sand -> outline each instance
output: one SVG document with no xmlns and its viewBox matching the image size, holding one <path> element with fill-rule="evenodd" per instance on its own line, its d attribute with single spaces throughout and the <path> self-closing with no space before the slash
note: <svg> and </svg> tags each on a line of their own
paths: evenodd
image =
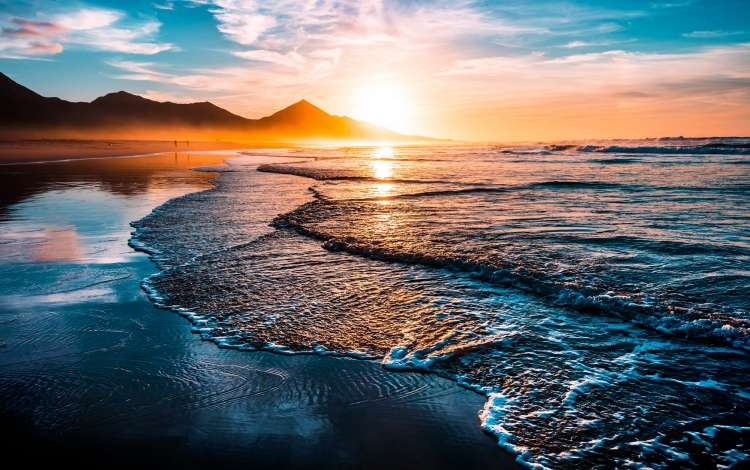
<svg viewBox="0 0 750 470">
<path fill-rule="evenodd" d="M 15 140 L 13 141 L 0 141 L 0 163 L 34 162 L 73 159 L 110 157 L 139 155 L 160 152 L 175 152 L 236 149 L 245 148 L 248 144 L 225 142 L 161 141 L 125 140 Z"/>
</svg>

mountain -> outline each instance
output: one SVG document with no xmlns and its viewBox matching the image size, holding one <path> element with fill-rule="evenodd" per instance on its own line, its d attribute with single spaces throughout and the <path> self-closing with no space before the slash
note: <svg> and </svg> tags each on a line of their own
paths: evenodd
<svg viewBox="0 0 750 470">
<path fill-rule="evenodd" d="M 107 94 L 89 102 L 70 102 L 59 98 L 42 96 L 14 81 L 0 72 L 0 134 L 0 138 L 114 138 L 141 139 L 230 139 L 248 141 L 283 141 L 287 142 L 336 139 L 353 140 L 369 140 L 422 141 L 432 139 L 404 135 L 347 117 L 332 115 L 304 99 L 269 116 L 258 119 L 249 119 L 232 113 L 209 102 L 183 104 L 155 101 L 123 91 Z"/>
</svg>

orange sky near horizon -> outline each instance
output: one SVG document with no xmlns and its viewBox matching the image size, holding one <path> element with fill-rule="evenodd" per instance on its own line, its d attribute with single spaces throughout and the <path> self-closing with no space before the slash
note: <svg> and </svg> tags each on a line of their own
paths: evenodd
<svg viewBox="0 0 750 470">
<path fill-rule="evenodd" d="M 446 55 L 439 53 L 392 57 L 384 73 L 382 64 L 352 63 L 323 80 L 289 88 L 288 92 L 297 93 L 292 99 L 272 95 L 261 100 L 234 96 L 216 99 L 217 104 L 247 117 L 260 117 L 274 112 L 294 100 L 304 97 L 332 114 L 347 115 L 404 133 L 461 140 L 506 142 L 511 141 L 635 138 L 670 136 L 715 136 L 750 135 L 750 89 L 743 88 L 750 55 L 750 44 L 724 46 L 677 54 L 650 54 L 623 52 L 591 53 L 569 58 L 549 58 L 543 55 L 520 58 L 495 57 L 455 62 L 449 69 L 433 63 Z"/>
</svg>

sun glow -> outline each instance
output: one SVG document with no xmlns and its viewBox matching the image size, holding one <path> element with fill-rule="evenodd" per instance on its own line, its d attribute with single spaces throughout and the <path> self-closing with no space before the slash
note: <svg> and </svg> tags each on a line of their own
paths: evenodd
<svg viewBox="0 0 750 470">
<path fill-rule="evenodd" d="M 372 174 L 376 179 L 382 181 L 375 183 L 373 188 L 377 197 L 382 197 L 387 196 L 391 194 L 394 185 L 389 181 L 393 176 L 393 148 L 388 146 L 376 147 L 373 151 L 370 163 Z"/>
<path fill-rule="evenodd" d="M 412 105 L 404 88 L 398 84 L 390 83 L 376 83 L 362 86 L 355 90 L 352 100 L 352 115 L 358 119 L 399 132 L 409 132 L 409 128 L 412 118 Z"/>
<path fill-rule="evenodd" d="M 393 147 L 385 145 L 386 146 L 379 146 L 374 148 L 372 152 L 372 157 L 376 159 L 394 159 L 394 151 Z"/>
<path fill-rule="evenodd" d="M 385 160 L 374 160 L 371 164 L 373 175 L 376 179 L 382 180 L 386 180 L 391 178 L 393 174 L 393 166 L 392 162 Z"/>
</svg>

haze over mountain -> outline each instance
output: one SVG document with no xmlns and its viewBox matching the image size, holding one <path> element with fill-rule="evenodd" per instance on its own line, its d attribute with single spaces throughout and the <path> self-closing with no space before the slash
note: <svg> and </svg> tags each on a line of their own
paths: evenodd
<svg viewBox="0 0 750 470">
<path fill-rule="evenodd" d="M 89 102 L 71 102 L 55 97 L 45 97 L 17 83 L 0 72 L 0 101 L 4 104 L 0 109 L 0 138 L 8 139 L 29 138 L 66 138 L 169 139 L 190 139 L 262 141 L 367 140 L 424 141 L 430 138 L 404 135 L 344 116 L 333 116 L 304 99 L 269 116 L 258 119 L 249 119 L 232 113 L 209 102 L 183 104 L 155 101 L 123 91 L 108 94 Z"/>
</svg>

